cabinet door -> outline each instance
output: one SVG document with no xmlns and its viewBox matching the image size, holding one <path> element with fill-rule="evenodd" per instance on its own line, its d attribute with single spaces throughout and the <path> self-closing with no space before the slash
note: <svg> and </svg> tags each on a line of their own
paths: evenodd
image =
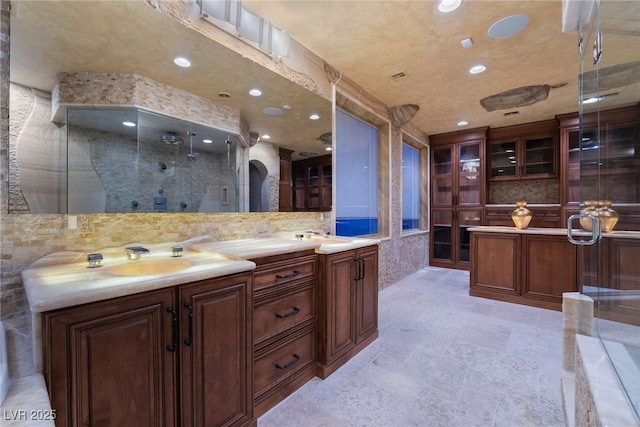
<svg viewBox="0 0 640 427">
<path fill-rule="evenodd" d="M 524 138 L 523 142 L 524 146 L 522 174 L 524 176 L 530 177 L 537 176 L 535 177 L 554 176 L 557 174 L 556 169 L 556 142 L 553 136 L 541 137 Z"/>
<path fill-rule="evenodd" d="M 59 310 L 44 315 L 44 344 L 47 381 L 52 405 L 57 414 L 56 425 L 65 426 L 90 426 L 111 425 L 152 426 L 160 427 L 176 425 L 175 403 L 176 399 L 176 352 L 169 351 L 167 347 L 172 344 L 171 314 L 167 309 L 174 309 L 174 291 L 170 289 L 136 295 Z"/>
<path fill-rule="evenodd" d="M 507 141 L 494 141 L 489 143 L 489 163 L 490 179 L 513 178 L 518 175 L 518 164 L 517 159 L 519 154 L 517 150 L 517 140 L 509 140 Z"/>
<path fill-rule="evenodd" d="M 457 178 L 454 182 L 455 187 L 453 200 L 455 205 L 463 206 L 472 205 L 480 205 L 482 200 L 481 198 L 483 182 L 483 177 L 481 165 L 481 144 L 478 142 L 466 143 L 457 144 Z"/>
<path fill-rule="evenodd" d="M 453 205 L 453 171 L 452 167 L 453 157 L 453 150 L 452 146 L 435 147 L 432 152 L 432 206 L 449 206 Z"/>
<path fill-rule="evenodd" d="M 325 257 L 327 262 L 324 267 L 325 283 L 320 292 L 321 296 L 321 315 L 323 319 L 320 326 L 319 362 L 325 365 L 344 354 L 354 347 L 356 342 L 354 321 L 355 293 L 353 281 L 357 273 L 354 261 L 354 250 Z"/>
<path fill-rule="evenodd" d="M 470 276 L 470 288 L 474 291 L 486 292 L 516 296 L 520 294 L 519 283 L 519 235 L 507 233 L 492 233 L 472 232 L 472 258 Z"/>
<path fill-rule="evenodd" d="M 432 216 L 431 220 L 432 224 L 431 251 L 431 259 L 446 262 L 453 263 L 453 211 L 444 209 L 432 209 Z"/>
<path fill-rule="evenodd" d="M 355 284 L 356 296 L 355 327 L 356 325 L 356 344 L 367 338 L 376 332 L 378 328 L 378 261 L 377 246 L 359 250 L 356 256 L 355 262 L 359 264 L 360 274 L 356 276 Z"/>
<path fill-rule="evenodd" d="M 524 235 L 522 236 L 523 254 L 522 266 L 523 282 L 522 296 L 561 303 L 563 292 L 577 292 L 577 281 L 578 267 L 577 246 L 571 244 L 564 236 Z"/>
<path fill-rule="evenodd" d="M 202 426 L 200 427 L 240 425 L 252 419 L 252 344 L 251 340 L 252 310 L 251 275 L 237 275 L 224 278 L 208 280 L 180 287 L 179 295 L 181 318 L 181 382 L 182 410 L 181 419 L 183 427 Z"/>
<path fill-rule="evenodd" d="M 612 296 L 611 309 L 613 312 L 627 315 L 628 316 L 617 318 L 612 316 L 612 319 L 638 325 L 638 317 L 640 313 L 640 301 L 636 296 L 640 287 L 640 243 L 635 239 L 625 239 L 607 238 L 611 252 L 609 256 L 610 268 L 610 277 L 609 282 L 612 289 Z"/>
</svg>

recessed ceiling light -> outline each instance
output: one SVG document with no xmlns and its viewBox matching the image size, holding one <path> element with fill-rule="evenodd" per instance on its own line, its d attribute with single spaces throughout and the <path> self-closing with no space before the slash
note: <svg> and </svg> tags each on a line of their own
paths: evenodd
<svg viewBox="0 0 640 427">
<path fill-rule="evenodd" d="M 462 120 L 457 123 L 458 126 L 464 126 L 468 125 L 468 121 L 464 120 Z"/>
<path fill-rule="evenodd" d="M 177 66 L 185 68 L 187 68 L 191 66 L 191 64 L 190 60 L 185 57 L 179 57 L 181 56 L 174 58 L 174 62 Z"/>
<path fill-rule="evenodd" d="M 487 67 L 485 65 L 479 64 L 474 66 L 469 69 L 469 73 L 473 74 L 477 74 L 481 73 L 485 71 Z"/>
<path fill-rule="evenodd" d="M 262 95 L 262 91 L 260 89 L 256 88 L 253 88 L 249 90 L 249 94 L 252 96 L 257 97 Z"/>
<path fill-rule="evenodd" d="M 269 134 L 265 134 L 261 136 L 261 139 L 267 139 L 267 140 L 271 138 Z"/>
<path fill-rule="evenodd" d="M 316 113 L 312 113 L 309 117 L 309 119 L 313 120 L 317 120 L 321 117 Z"/>
<path fill-rule="evenodd" d="M 211 139 L 203 139 L 203 143 L 209 144 L 213 142 Z"/>
<path fill-rule="evenodd" d="M 438 6 L 439 11 L 446 13 L 451 12 L 457 9 L 461 4 L 461 0 L 441 0 Z"/>
<path fill-rule="evenodd" d="M 501 19 L 497 21 L 489 28 L 487 32 L 490 37 L 494 39 L 504 39 L 515 35 L 522 31 L 527 27 L 529 20 L 528 16 L 524 15 L 513 15 Z"/>
<path fill-rule="evenodd" d="M 285 104 L 281 107 L 286 110 L 291 110 L 292 108 L 293 107 L 287 104 Z"/>
<path fill-rule="evenodd" d="M 330 146 L 329 146 L 324 149 L 327 151 L 332 151 L 332 147 Z"/>
<path fill-rule="evenodd" d="M 135 127 L 137 123 L 129 121 L 125 121 L 121 123 L 124 124 L 122 125 L 129 127 Z"/>
</svg>

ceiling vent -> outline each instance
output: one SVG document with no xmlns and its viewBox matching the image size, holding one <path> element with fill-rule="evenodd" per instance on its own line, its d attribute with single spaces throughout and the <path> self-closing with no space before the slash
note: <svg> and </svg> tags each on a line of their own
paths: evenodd
<svg viewBox="0 0 640 427">
<path fill-rule="evenodd" d="M 391 76 L 392 80 L 399 80 L 403 79 L 408 76 L 407 75 L 406 72 L 402 71 L 397 73 Z"/>
</svg>

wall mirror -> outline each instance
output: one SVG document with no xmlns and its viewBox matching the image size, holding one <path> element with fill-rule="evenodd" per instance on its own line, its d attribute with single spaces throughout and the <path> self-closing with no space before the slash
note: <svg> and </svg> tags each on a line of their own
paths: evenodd
<svg viewBox="0 0 640 427">
<path fill-rule="evenodd" d="M 213 128 L 133 108 L 107 109 L 90 109 L 75 108 L 67 110 L 67 151 L 68 213 L 115 212 L 233 212 L 238 210 L 237 137 Z"/>
<path fill-rule="evenodd" d="M 324 144 L 319 137 L 332 130 L 330 86 L 324 75 L 310 76 L 286 67 L 286 62 L 295 60 L 296 50 L 292 49 L 292 57 L 282 59 L 266 58 L 266 62 L 282 67 L 292 78 L 286 78 L 260 64 L 247 54 L 249 46 L 231 49 L 155 9 L 144 2 L 14 2 L 11 12 L 10 78 L 12 86 L 11 116 L 19 120 L 23 98 L 36 96 L 27 111 L 36 111 L 12 130 L 12 152 L 21 153 L 15 142 L 26 136 L 36 115 L 48 128 L 41 127 L 31 138 L 40 141 L 35 150 L 55 150 L 49 163 L 38 170 L 56 170 L 57 176 L 51 180 L 40 177 L 32 184 L 37 187 L 47 183 L 47 193 L 38 202 L 42 208 L 36 209 L 24 200 L 25 175 L 16 161 L 10 163 L 10 213 L 59 213 L 72 212 L 98 212 L 104 198 L 104 212 L 155 212 L 148 207 L 156 197 L 167 197 L 167 212 L 233 211 L 238 209 L 237 196 L 230 190 L 245 185 L 237 179 L 238 168 L 247 168 L 249 159 L 264 163 L 268 174 L 278 178 L 278 147 L 293 150 L 292 160 L 326 153 Z M 112 171 L 89 171 L 95 184 L 75 186 L 73 164 L 69 164 L 69 183 L 66 182 L 66 131 L 78 150 L 82 150 L 72 137 L 86 133 L 107 135 L 111 132 L 85 123 L 101 111 L 75 110 L 68 120 L 81 122 L 67 127 L 51 122 L 51 96 L 58 72 L 118 73 L 137 74 L 162 84 L 239 110 L 248 132 L 271 137 L 261 141 L 274 145 L 274 150 L 261 150 L 271 157 L 264 160 L 251 155 L 251 150 L 240 137 L 224 133 L 214 136 L 212 146 L 206 147 L 194 137 L 194 144 L 199 144 L 196 163 L 189 164 L 186 157 L 190 141 L 186 132 L 196 127 L 171 118 L 137 112 L 139 120 L 166 119 L 168 123 L 158 124 L 148 136 L 141 128 L 130 129 L 138 140 L 111 164 Z M 219 192 L 210 187 L 213 175 L 201 182 L 195 179 L 209 162 L 226 167 L 227 159 L 226 145 L 221 145 L 229 136 L 231 141 L 229 163 L 235 172 L 234 186 L 226 185 L 228 204 L 205 203 L 207 191 Z M 181 144 L 173 147 L 160 141 L 168 131 L 183 139 Z M 189 57 L 193 65 L 187 69 L 177 67 L 172 61 L 178 54 Z M 105 176 L 128 175 L 126 188 L 115 187 L 114 181 Z M 215 132 L 216 123 L 208 123 L 194 132 L 198 139 L 208 131 Z M 138 150 L 138 163 L 135 168 L 128 158 L 134 144 Z M 261 88 L 262 97 L 249 96 L 249 89 Z M 95 196 L 100 174 L 104 195 Z M 14 87 L 20 88 L 22 100 L 13 100 Z M 123 133 L 118 136 L 119 143 L 111 146 L 125 147 Z M 68 184 L 72 190 L 67 201 L 63 190 Z M 93 144 L 91 155 L 96 157 L 99 144 Z M 319 116 L 318 120 L 308 119 L 313 112 Z M 187 183 L 198 191 L 186 191 Z M 103 155 L 114 156 L 117 150 Z M 84 149 L 92 146 L 84 141 Z"/>
</svg>

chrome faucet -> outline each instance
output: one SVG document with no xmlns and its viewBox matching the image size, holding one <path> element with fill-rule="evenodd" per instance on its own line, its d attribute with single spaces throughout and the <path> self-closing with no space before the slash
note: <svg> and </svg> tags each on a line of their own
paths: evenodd
<svg viewBox="0 0 640 427">
<path fill-rule="evenodd" d="M 132 260 L 136 260 L 140 259 L 141 255 L 141 254 L 150 252 L 149 250 L 145 248 L 140 246 L 135 246 L 137 247 L 129 247 L 125 248 L 126 250 L 127 255 L 128 259 Z"/>
<path fill-rule="evenodd" d="M 320 235 L 320 232 L 310 230 L 312 231 L 306 231 L 305 233 L 307 238 L 310 238 L 312 234 L 313 235 L 318 236 Z"/>
</svg>

